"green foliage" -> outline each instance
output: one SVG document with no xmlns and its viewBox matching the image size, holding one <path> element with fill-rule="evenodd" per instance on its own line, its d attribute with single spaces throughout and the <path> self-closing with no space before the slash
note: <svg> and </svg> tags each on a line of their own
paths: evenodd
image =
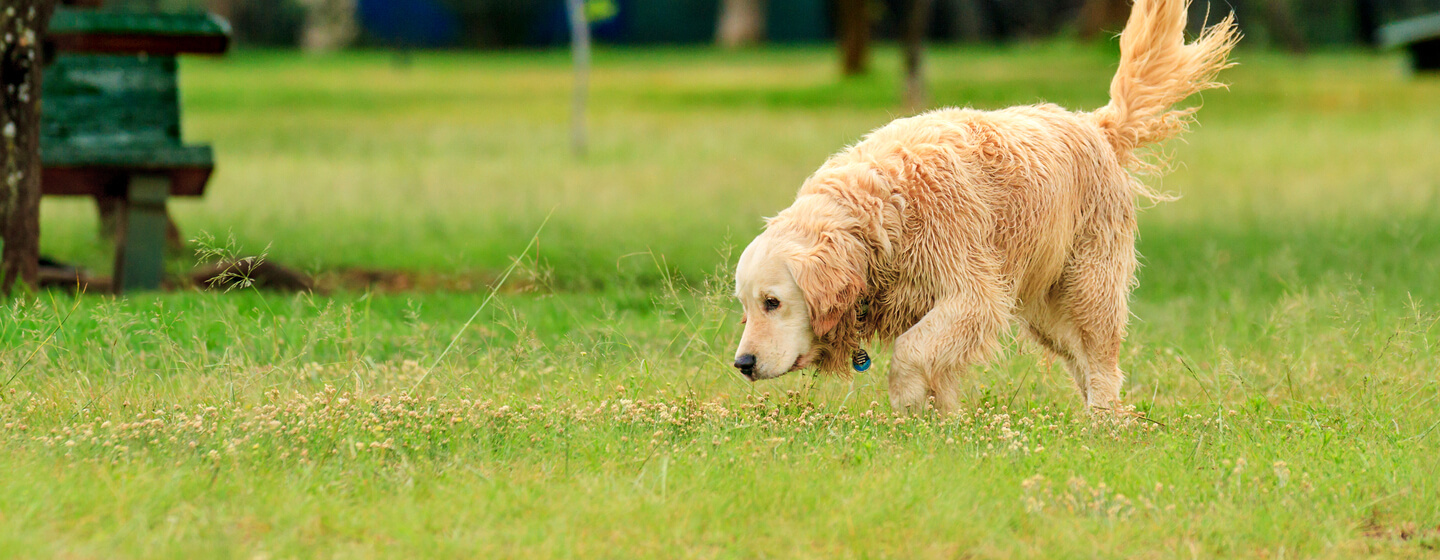
<svg viewBox="0 0 1440 560">
<path fill-rule="evenodd" d="M 409 69 L 394 69 L 383 54 L 312 58 L 262 53 L 185 63 L 188 137 L 215 143 L 221 169 L 203 202 L 175 205 L 182 228 L 212 233 L 210 253 L 227 258 L 258 252 L 325 273 L 356 266 L 495 278 L 518 258 L 552 209 L 537 246 L 467 329 L 463 328 L 490 290 L 279 295 L 245 289 L 114 298 L 49 292 L 0 307 L 0 469 L 16 475 L 0 478 L 0 549 L 25 556 L 236 557 L 1022 557 L 1429 557 L 1440 544 L 1440 487 L 1432 473 L 1440 439 L 1440 306 L 1437 82 L 1406 81 L 1398 59 L 1338 53 L 1293 59 L 1243 52 L 1229 92 L 1211 92 L 1187 141 L 1172 146 L 1174 172 L 1152 184 L 1185 197 L 1141 214 L 1143 271 L 1122 366 L 1129 376 L 1126 397 L 1147 419 L 1116 423 L 1085 418 L 1066 374 L 1022 342 L 968 376 L 961 416 L 893 416 L 884 402 L 888 351 L 875 350 L 876 368 L 849 381 L 798 375 L 752 386 L 727 365 L 740 329 L 728 286 L 735 253 L 828 154 L 895 116 L 894 51 L 882 51 L 874 78 L 840 81 L 828 50 L 725 53 L 601 51 L 596 58 L 595 149 L 585 161 L 568 156 L 565 114 L 569 84 L 564 54 L 417 55 Z M 937 102 L 989 108 L 1044 99 L 1083 109 L 1102 105 L 1113 59 L 1099 51 L 1044 44 L 1002 52 L 940 49 L 932 71 Z M 95 259 L 91 210 L 85 202 L 45 201 L 46 250 Z"/>
</svg>

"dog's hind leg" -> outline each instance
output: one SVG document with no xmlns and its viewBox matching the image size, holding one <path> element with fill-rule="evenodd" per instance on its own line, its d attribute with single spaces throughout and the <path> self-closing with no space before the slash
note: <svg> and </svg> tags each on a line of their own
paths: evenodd
<svg viewBox="0 0 1440 560">
<path fill-rule="evenodd" d="M 1125 336 L 1129 316 L 1128 300 L 1136 266 L 1133 244 L 1133 228 L 1104 228 L 1081 243 L 1062 277 L 1054 314 L 1070 320 L 1064 330 L 1074 334 L 1067 346 L 1076 363 L 1072 366 L 1083 370 L 1082 395 L 1090 409 L 1110 409 L 1119 405 L 1121 387 L 1125 378 L 1118 365 L 1120 348 Z"/>
<path fill-rule="evenodd" d="M 998 338 L 1009 323 L 1009 310 L 1002 297 L 953 297 L 939 302 L 915 325 L 896 339 L 889 379 L 889 390 L 892 406 L 897 410 L 922 410 L 928 397 L 935 397 L 937 408 L 943 412 L 953 412 L 958 404 L 960 379 L 969 365 L 985 360 L 996 351 Z"/>
</svg>

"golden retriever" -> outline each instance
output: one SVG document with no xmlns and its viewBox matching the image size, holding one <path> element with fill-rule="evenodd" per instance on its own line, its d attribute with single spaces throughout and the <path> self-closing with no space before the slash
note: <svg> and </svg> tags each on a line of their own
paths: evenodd
<svg viewBox="0 0 1440 560">
<path fill-rule="evenodd" d="M 859 345 L 868 339 L 893 344 L 888 389 L 893 408 L 922 408 L 931 397 L 942 412 L 957 406 L 959 378 L 967 366 L 990 358 L 1013 321 L 1067 366 L 1084 402 L 1092 410 L 1117 407 L 1123 378 L 1117 362 L 1128 319 L 1128 300 L 1135 276 L 1136 197 L 1162 198 L 1131 173 L 1152 168 L 1136 151 L 1186 130 L 1194 110 L 1171 107 L 1198 91 L 1223 85 L 1213 81 L 1239 37 L 1231 16 L 1205 30 L 1192 44 L 1184 42 L 1187 0 L 1137 0 L 1120 38 L 1121 58 L 1108 105 L 1091 113 L 1070 112 L 1050 103 L 991 111 L 944 109 L 893 121 L 827 161 L 803 184 L 793 205 L 767 221 L 765 230 L 744 250 L 737 265 L 736 294 L 743 307 L 745 325 L 734 364 L 748 380 L 768 379 L 811 365 L 832 373 L 869 364 Z"/>
</svg>

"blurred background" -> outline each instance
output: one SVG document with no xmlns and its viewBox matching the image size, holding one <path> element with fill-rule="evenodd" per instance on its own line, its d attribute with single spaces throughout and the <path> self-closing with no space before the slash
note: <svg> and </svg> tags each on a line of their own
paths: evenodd
<svg viewBox="0 0 1440 560">
<path fill-rule="evenodd" d="M 569 43 L 564 3 L 557 0 L 110 0 L 105 6 L 125 9 L 174 11 L 203 9 L 226 16 L 232 23 L 240 45 L 320 49 L 394 45 L 459 49 L 542 48 Z M 817 43 L 833 40 L 844 8 L 838 0 L 586 0 L 586 6 L 597 42 L 620 45 L 697 44 L 715 42 L 721 15 L 729 9 L 754 29 L 735 33 L 778 43 Z M 1375 28 L 1388 21 L 1440 11 L 1440 0 L 1239 0 L 1195 3 L 1195 18 L 1235 10 L 1250 42 L 1290 49 L 1368 44 L 1375 40 Z M 1117 30 L 1129 3 L 1119 0 L 932 0 L 927 36 L 936 41 L 981 43 L 1032 40 L 1060 35 Z M 878 39 L 898 37 L 910 0 L 865 0 L 867 15 Z"/>
<path fill-rule="evenodd" d="M 170 248 L 169 271 L 176 278 L 197 265 L 194 240 L 233 245 L 234 255 L 260 255 L 318 278 L 321 286 L 471 291 L 491 284 L 542 227 L 533 281 L 560 290 L 612 289 L 643 294 L 667 279 L 723 278 L 738 252 L 826 157 L 897 117 L 944 105 L 991 109 L 1044 101 L 1083 111 L 1103 106 L 1118 57 L 1115 37 L 1130 9 L 1126 0 L 582 0 L 595 44 L 588 80 L 577 79 L 564 0 L 107 0 L 105 10 L 218 13 L 233 25 L 233 48 L 223 56 L 185 55 L 178 59 L 184 141 L 213 145 L 216 170 L 202 198 L 173 198 L 169 206 L 183 246 Z M 1159 152 L 1170 157 L 1170 174 L 1145 180 L 1184 199 L 1152 208 L 1142 219 L 1141 252 L 1147 256 L 1140 298 L 1242 288 L 1277 297 L 1295 288 L 1350 278 L 1419 278 L 1417 253 L 1436 243 L 1440 165 L 1440 81 L 1414 69 L 1405 49 L 1377 47 L 1385 25 L 1440 12 L 1440 0 L 1198 0 L 1192 5 L 1191 32 L 1233 10 L 1246 36 L 1222 78 L 1233 86 L 1191 100 L 1205 105 L 1195 131 Z M 42 252 L 105 274 L 114 247 L 98 235 L 96 206 L 83 198 L 46 197 L 42 214 Z M 577 81 L 588 97 L 579 118 L 574 110 Z M 576 124 L 585 131 L 585 152 L 573 151 Z M 1229 279 L 1217 286 L 1196 279 L 1217 274 Z"/>
</svg>

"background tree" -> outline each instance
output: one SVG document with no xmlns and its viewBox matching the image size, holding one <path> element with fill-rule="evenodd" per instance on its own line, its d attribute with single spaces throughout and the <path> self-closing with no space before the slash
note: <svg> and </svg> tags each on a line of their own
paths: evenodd
<svg viewBox="0 0 1440 560">
<path fill-rule="evenodd" d="M 766 23 L 766 0 L 723 0 L 717 26 L 717 41 L 722 47 L 731 48 L 755 44 L 764 39 Z"/>
<path fill-rule="evenodd" d="M 838 36 L 842 59 L 842 73 L 847 76 L 859 75 L 868 71 L 869 58 L 870 18 L 867 0 L 839 0 L 837 13 L 838 25 Z"/>
<path fill-rule="evenodd" d="M 1290 3 L 1285 0 L 1251 0 L 1259 4 L 1259 8 L 1263 15 L 1263 24 L 1270 36 L 1287 50 L 1293 53 L 1303 53 L 1308 51 L 1308 43 L 1294 17 Z"/>
<path fill-rule="evenodd" d="M 1241 28 L 1263 31 L 1263 37 L 1293 53 L 1302 53 L 1308 51 L 1308 41 L 1294 14 L 1293 5 L 1301 0 L 1230 0 L 1223 2 L 1212 0 L 1207 4 L 1198 1 L 1191 14 L 1197 17 L 1208 8 L 1210 17 L 1217 18 L 1231 11 L 1236 12 Z M 1086 39 L 1092 39 L 1106 32 L 1114 33 L 1120 31 L 1129 15 L 1131 2 L 1127 0 L 1085 0 L 1079 14 L 1079 35 Z M 1365 4 L 1370 0 L 1360 0 Z"/>
<path fill-rule="evenodd" d="M 1088 40 L 1092 39 L 1107 31 L 1118 32 L 1122 27 L 1130 11 L 1130 3 L 1126 0 L 1086 0 L 1080 12 L 1079 31 L 1080 38 Z"/>
<path fill-rule="evenodd" d="M 1354 26 L 1356 38 L 1361 44 L 1373 47 L 1378 45 L 1377 33 L 1380 22 L 1380 10 L 1376 0 L 1357 0 L 1354 7 Z"/>
<path fill-rule="evenodd" d="M 359 31 L 356 20 L 357 0 L 302 0 L 306 11 L 305 25 L 302 37 L 302 46 L 305 50 L 313 52 L 324 52 L 342 49 L 355 40 Z"/>
<path fill-rule="evenodd" d="M 923 69 L 923 49 L 924 39 L 929 27 L 931 13 L 933 6 L 932 0 L 909 0 L 909 9 L 905 23 L 904 35 L 905 105 L 912 112 L 922 109 L 928 104 L 928 98 Z"/>
<path fill-rule="evenodd" d="M 39 151 L 42 43 L 54 5 L 54 0 L 6 0 L 0 10 L 0 294 L 9 295 L 17 280 L 35 286 L 38 274 L 40 180 L 42 170 Z"/>
</svg>

